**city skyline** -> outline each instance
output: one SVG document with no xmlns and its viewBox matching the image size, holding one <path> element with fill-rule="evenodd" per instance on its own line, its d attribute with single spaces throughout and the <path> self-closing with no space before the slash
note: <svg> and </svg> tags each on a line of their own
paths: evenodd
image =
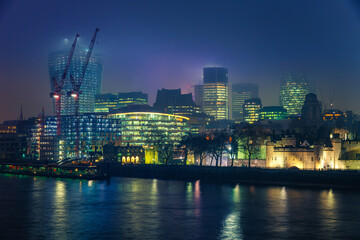
<svg viewBox="0 0 360 240">
<path fill-rule="evenodd" d="M 162 88 L 173 89 L 181 88 L 184 93 L 189 93 L 192 85 L 201 83 L 202 69 L 207 66 L 222 66 L 229 70 L 229 84 L 251 82 L 259 85 L 259 96 L 265 106 L 279 105 L 278 99 L 281 80 L 285 72 L 301 71 L 307 74 L 309 82 L 313 82 L 320 100 L 327 103 L 334 102 L 334 108 L 353 111 L 358 114 L 360 110 L 356 103 L 356 90 L 359 85 L 360 73 L 356 66 L 360 64 L 360 49 L 357 45 L 360 39 L 359 22 L 359 5 L 354 1 L 284 1 L 228 2 L 206 1 L 207 12 L 200 11 L 205 2 L 176 2 L 168 3 L 161 1 L 152 2 L 120 3 L 115 2 L 111 5 L 102 5 L 93 1 L 78 1 L 69 8 L 70 2 L 58 1 L 43 4 L 39 1 L 27 2 L 15 2 L 5 1 L 0 4 L 0 26 L 4 33 L 0 37 L 0 79 L 3 86 L 0 93 L 0 121 L 18 118 L 21 104 L 26 118 L 37 115 L 45 105 L 46 114 L 52 114 L 52 101 L 49 97 L 50 87 L 48 82 L 47 59 L 49 52 L 64 49 L 68 38 L 68 46 L 76 33 L 80 33 L 79 43 L 87 46 L 94 28 L 100 27 L 99 39 L 95 47 L 102 55 L 104 62 L 103 93 L 133 91 L 141 91 L 149 94 L 149 104 L 154 102 L 157 90 Z M 337 81 L 342 81 L 342 88 L 336 88 Z M 220 17 L 214 19 L 210 17 L 215 13 Z M 178 8 L 182 10 L 182 14 L 176 14 Z"/>
</svg>

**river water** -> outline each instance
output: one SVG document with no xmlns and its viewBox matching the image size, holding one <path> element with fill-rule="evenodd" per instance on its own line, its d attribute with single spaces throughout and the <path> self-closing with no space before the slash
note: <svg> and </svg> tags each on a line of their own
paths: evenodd
<svg viewBox="0 0 360 240">
<path fill-rule="evenodd" d="M 325 189 L 317 189 L 239 185 L 212 184 L 198 181 L 194 182 L 168 181 L 152 179 L 114 178 L 109 181 L 92 181 L 9 175 L 0 174 L 0 239 L 165 239 L 317 239 L 360 239 L 360 192 Z"/>
</svg>

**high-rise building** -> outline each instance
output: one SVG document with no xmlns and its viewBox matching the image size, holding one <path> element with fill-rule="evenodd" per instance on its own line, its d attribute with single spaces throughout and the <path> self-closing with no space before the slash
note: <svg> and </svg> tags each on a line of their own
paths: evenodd
<svg viewBox="0 0 360 240">
<path fill-rule="evenodd" d="M 218 67 L 207 67 L 203 69 L 203 82 L 204 80 L 203 89 L 203 111 L 207 114 L 211 116 L 216 120 L 223 120 L 228 119 L 228 71 L 226 68 Z"/>
<path fill-rule="evenodd" d="M 260 98 L 252 98 L 254 99 L 250 99 L 246 100 L 243 106 L 244 108 L 244 118 L 245 122 L 247 122 L 251 124 L 259 120 L 259 114 L 262 107 L 261 100 Z"/>
<path fill-rule="evenodd" d="M 88 64 L 87 68 L 80 90 L 81 92 L 79 100 L 79 113 L 89 113 L 94 112 L 95 104 L 95 95 L 101 93 L 102 75 L 102 62 L 99 55 L 93 52 Z M 74 98 L 68 97 L 66 92 L 72 91 L 73 87 L 69 78 L 70 75 L 74 76 L 75 80 L 78 80 L 80 76 L 86 56 L 86 50 L 75 51 L 73 56 L 65 83 L 62 90 L 61 115 L 71 115 L 75 113 L 75 109 Z M 55 91 L 52 78 L 55 77 L 60 80 L 64 69 L 69 52 L 61 51 L 49 53 L 48 60 L 49 73 L 51 87 L 52 91 Z"/>
<path fill-rule="evenodd" d="M 239 122 L 244 121 L 243 106 L 245 102 L 245 100 L 254 98 L 258 98 L 258 85 L 250 83 L 238 83 L 232 85 L 232 119 L 236 121 L 234 122 Z"/>
<path fill-rule="evenodd" d="M 259 113 L 259 120 L 283 120 L 288 118 L 287 110 L 279 106 L 268 106 L 262 108 Z"/>
<path fill-rule="evenodd" d="M 286 109 L 289 115 L 300 115 L 305 100 L 305 96 L 309 93 L 309 88 L 308 83 L 304 75 L 300 74 L 293 74 L 287 73 L 281 83 L 280 92 L 280 105 Z"/>
</svg>

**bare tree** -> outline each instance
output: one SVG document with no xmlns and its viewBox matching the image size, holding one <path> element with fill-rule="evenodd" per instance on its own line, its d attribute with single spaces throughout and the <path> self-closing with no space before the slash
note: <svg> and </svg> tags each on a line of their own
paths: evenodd
<svg viewBox="0 0 360 240">
<path fill-rule="evenodd" d="M 226 150 L 229 154 L 231 159 L 231 167 L 233 167 L 234 161 L 235 158 L 237 157 L 239 149 L 239 135 L 234 132 L 228 137 L 227 142 L 227 146 Z"/>
<path fill-rule="evenodd" d="M 221 162 L 224 151 L 226 151 L 226 145 L 228 137 L 227 133 L 226 133 L 223 131 L 219 132 L 214 132 L 211 136 L 209 140 L 209 150 L 210 156 L 211 158 L 216 160 L 216 166 L 219 166 L 219 159 L 220 161 L 220 165 L 221 167 Z"/>
<path fill-rule="evenodd" d="M 182 138 L 178 147 L 180 151 L 182 151 L 184 154 L 184 161 L 183 163 L 186 167 L 187 163 L 188 155 L 192 153 L 193 151 L 192 142 L 193 136 L 191 135 L 187 135 Z"/>
<path fill-rule="evenodd" d="M 248 125 L 240 129 L 237 129 L 236 134 L 237 134 L 239 151 L 243 153 L 247 156 L 248 160 L 248 166 L 251 167 L 251 161 L 252 157 L 259 153 L 261 144 L 263 140 L 264 140 L 266 135 L 264 129 L 261 127 L 257 125 Z"/>
<path fill-rule="evenodd" d="M 181 143 L 186 150 L 184 151 L 186 151 L 185 155 L 190 154 L 194 154 L 194 159 L 199 158 L 199 165 L 201 166 L 203 165 L 203 161 L 206 157 L 208 153 L 208 142 L 207 138 L 205 134 L 199 134 L 197 135 L 191 135 L 184 137 Z"/>
<path fill-rule="evenodd" d="M 159 156 L 164 160 L 165 165 L 169 164 L 168 163 L 172 158 L 174 149 L 175 141 L 168 136 L 167 135 L 167 134 L 161 131 L 153 131 L 150 137 L 149 138 L 149 144 L 153 146 L 156 151 L 157 151 Z"/>
</svg>

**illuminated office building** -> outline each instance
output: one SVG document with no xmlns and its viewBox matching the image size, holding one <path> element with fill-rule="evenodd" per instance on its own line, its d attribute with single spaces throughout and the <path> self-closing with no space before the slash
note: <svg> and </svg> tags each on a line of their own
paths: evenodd
<svg viewBox="0 0 360 240">
<path fill-rule="evenodd" d="M 281 120 L 288 119 L 288 115 L 287 111 L 283 108 L 279 106 L 266 106 L 268 107 L 263 107 L 259 112 L 259 120 Z"/>
<path fill-rule="evenodd" d="M 90 113 L 88 114 L 83 114 L 79 116 L 79 130 L 80 134 L 79 145 L 79 155 L 83 157 L 88 157 L 92 154 L 96 154 L 102 152 L 102 146 L 110 142 L 117 143 L 121 142 L 120 125 L 119 120 L 108 118 L 108 114 L 94 113 Z M 61 153 L 64 158 L 75 157 L 75 147 L 76 125 L 76 119 L 72 115 L 68 116 L 62 116 L 62 141 L 60 145 L 62 153 Z"/>
<path fill-rule="evenodd" d="M 80 90 L 81 92 L 79 100 L 79 113 L 89 113 L 94 112 L 95 102 L 95 95 L 101 93 L 102 75 L 102 61 L 99 55 L 93 52 L 88 64 L 87 68 Z M 75 80 L 79 80 L 86 56 L 85 48 L 80 50 L 77 47 L 72 59 L 62 92 L 61 113 L 63 115 L 70 115 L 75 113 L 74 98 L 68 97 L 66 92 L 72 91 L 73 87 L 70 81 L 70 75 L 74 76 Z M 54 76 L 59 80 L 63 73 L 68 55 L 68 51 L 57 51 L 49 54 L 48 59 L 48 63 L 50 82 L 52 91 L 55 91 L 52 79 Z M 55 107 L 54 112 L 55 114 Z"/>
<path fill-rule="evenodd" d="M 95 105 L 94 112 L 99 113 L 108 113 L 110 109 L 116 108 L 117 106 L 118 98 L 117 94 L 97 94 L 95 97 Z"/>
<path fill-rule="evenodd" d="M 328 109 L 324 111 L 323 116 L 323 120 L 326 121 L 343 121 L 344 119 L 344 115 L 342 111 L 335 109 Z"/>
<path fill-rule="evenodd" d="M 228 71 L 226 68 L 218 67 L 208 67 L 203 69 L 203 82 L 204 80 L 203 89 L 203 111 L 207 114 L 211 116 L 216 120 L 224 120 L 228 119 Z"/>
<path fill-rule="evenodd" d="M 259 120 L 260 111 L 262 107 L 261 101 L 260 98 L 252 98 L 254 99 L 250 99 L 246 100 L 243 106 L 244 108 L 244 118 L 245 122 L 247 122 L 251 124 Z"/>
<path fill-rule="evenodd" d="M 125 107 L 129 105 L 143 105 L 148 104 L 148 94 L 140 92 L 124 92 L 122 93 L 118 93 L 118 99 L 117 108 L 120 108 Z"/>
<path fill-rule="evenodd" d="M 42 117 L 37 118 L 32 128 L 30 148 L 33 154 L 33 159 L 56 161 L 63 159 L 76 157 L 75 156 L 76 119 L 74 115 L 69 115 L 61 117 L 62 129 L 61 136 L 57 136 L 56 131 L 56 117 L 52 116 Z M 119 126 L 119 121 L 115 119 L 108 119 L 107 114 L 93 113 L 79 115 L 78 123 L 79 125 L 79 153 L 81 157 L 89 157 L 93 154 L 101 154 L 102 146 L 110 142 L 119 143 L 121 139 Z"/>
<path fill-rule="evenodd" d="M 305 77 L 301 74 L 286 74 L 284 78 L 281 83 L 280 92 L 280 105 L 286 109 L 289 115 L 300 115 L 306 96 L 309 92 L 308 82 Z"/>
<path fill-rule="evenodd" d="M 158 135 L 163 136 L 165 140 L 168 140 L 172 142 L 178 143 L 190 130 L 188 123 L 189 118 L 177 115 L 154 112 L 124 112 L 122 113 L 110 114 L 109 117 L 110 118 L 118 120 L 120 124 L 120 130 L 122 139 L 121 144 L 124 146 L 142 146 L 146 148 L 154 146 L 156 140 Z"/>
<path fill-rule="evenodd" d="M 232 119 L 236 122 L 238 123 L 244 121 L 243 106 L 246 100 L 254 98 L 258 98 L 258 85 L 250 83 L 238 83 L 232 85 Z"/>
<path fill-rule="evenodd" d="M 147 94 L 140 92 L 122 92 L 124 93 L 112 94 L 97 94 L 95 97 L 95 112 L 102 113 L 109 113 L 111 108 L 112 109 L 121 108 L 126 107 L 130 105 L 144 105 L 148 103 L 148 94 Z"/>
</svg>

